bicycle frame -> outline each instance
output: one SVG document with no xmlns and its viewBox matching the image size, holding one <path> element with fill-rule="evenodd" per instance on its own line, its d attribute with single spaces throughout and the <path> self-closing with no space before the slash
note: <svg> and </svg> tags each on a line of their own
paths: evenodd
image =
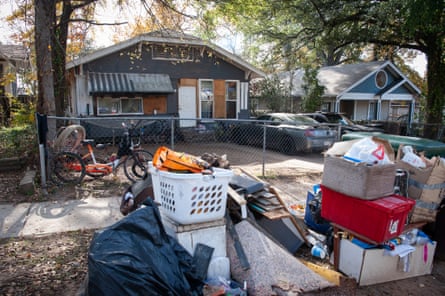
<svg viewBox="0 0 445 296">
<path fill-rule="evenodd" d="M 78 147 L 69 151 L 58 152 L 53 159 L 52 167 L 55 168 L 55 176 L 63 182 L 80 183 L 86 174 L 94 178 L 102 177 L 113 173 L 120 165 L 124 165 L 124 173 L 130 181 L 135 182 L 138 180 L 145 179 L 148 173 L 148 161 L 151 161 L 153 156 L 149 151 L 145 150 L 140 147 L 140 142 L 135 144 L 132 138 L 132 132 L 135 127 L 128 128 L 123 122 L 123 127 L 126 128 L 117 152 L 117 159 L 106 163 L 99 160 L 94 153 L 93 140 L 81 140 Z M 80 145 L 87 148 L 87 152 L 82 155 L 78 149 Z"/>
<path fill-rule="evenodd" d="M 96 157 L 94 153 L 94 149 L 90 141 L 86 140 L 81 143 L 86 146 L 88 151 L 89 152 L 82 156 L 81 157 L 83 161 L 84 159 L 86 172 L 92 174 L 101 174 L 106 175 L 111 174 L 116 167 L 113 162 L 103 163 L 98 163 L 96 159 Z M 89 157 L 91 157 L 93 163 L 92 164 L 88 164 L 85 160 Z M 122 163 L 123 162 L 119 161 L 118 165 Z"/>
</svg>

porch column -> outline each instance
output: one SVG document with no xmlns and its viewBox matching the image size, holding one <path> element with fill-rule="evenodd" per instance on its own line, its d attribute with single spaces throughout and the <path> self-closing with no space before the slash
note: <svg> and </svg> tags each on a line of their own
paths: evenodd
<svg viewBox="0 0 445 296">
<path fill-rule="evenodd" d="M 335 102 L 334 111 L 335 112 L 340 112 L 339 108 L 340 106 L 340 99 L 341 98 L 337 97 Z"/>
<path fill-rule="evenodd" d="M 376 120 L 381 120 L 381 106 L 382 98 L 383 97 L 379 96 L 377 102 L 377 108 L 376 112 L 377 112 Z"/>
</svg>

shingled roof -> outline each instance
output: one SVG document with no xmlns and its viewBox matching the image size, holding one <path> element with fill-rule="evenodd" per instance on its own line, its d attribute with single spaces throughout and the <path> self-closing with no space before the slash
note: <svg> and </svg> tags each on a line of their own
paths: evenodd
<svg viewBox="0 0 445 296">
<path fill-rule="evenodd" d="M 24 47 L 19 45 L 10 45 L 0 44 L 0 59 L 12 61 L 20 61 L 27 60 L 29 55 L 28 52 L 27 48 Z"/>
</svg>

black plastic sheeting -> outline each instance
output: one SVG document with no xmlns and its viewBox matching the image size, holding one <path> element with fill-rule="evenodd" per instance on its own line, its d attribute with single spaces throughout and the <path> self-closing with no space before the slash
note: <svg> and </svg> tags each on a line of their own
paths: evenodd
<svg viewBox="0 0 445 296">
<path fill-rule="evenodd" d="M 88 281 L 86 295 L 202 295 L 203 283 L 199 276 L 194 257 L 172 237 L 167 234 L 163 226 L 158 208 L 150 198 L 145 201 L 146 207 L 140 208 L 113 225 L 95 234 L 90 245 L 88 259 Z"/>
</svg>

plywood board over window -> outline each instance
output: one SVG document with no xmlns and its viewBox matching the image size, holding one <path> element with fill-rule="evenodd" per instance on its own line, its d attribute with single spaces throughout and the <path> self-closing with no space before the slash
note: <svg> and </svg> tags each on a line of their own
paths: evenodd
<svg viewBox="0 0 445 296">
<path fill-rule="evenodd" d="M 197 79 L 183 78 L 181 78 L 179 84 L 181 86 L 192 86 L 197 87 L 198 83 L 197 84 Z"/>
<path fill-rule="evenodd" d="M 165 114 L 167 111 L 167 96 L 163 95 L 150 95 L 152 96 L 145 97 L 143 101 L 143 106 L 144 114 L 148 115 L 152 115 L 155 114 L 155 109 L 157 114 Z"/>
<path fill-rule="evenodd" d="M 214 110 L 215 118 L 225 118 L 226 111 L 225 96 L 225 81 L 223 80 L 215 80 L 214 83 L 214 105 L 215 103 Z"/>
</svg>

